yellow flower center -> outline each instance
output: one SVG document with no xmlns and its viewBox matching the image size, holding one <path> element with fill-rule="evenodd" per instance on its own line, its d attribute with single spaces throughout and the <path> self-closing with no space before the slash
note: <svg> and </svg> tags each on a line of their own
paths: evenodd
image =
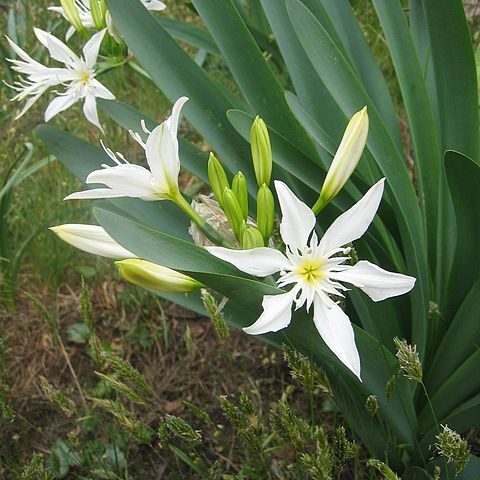
<svg viewBox="0 0 480 480">
<path fill-rule="evenodd" d="M 90 72 L 86 70 L 79 73 L 79 82 L 85 84 L 89 83 L 91 78 L 90 73 Z"/>
<path fill-rule="evenodd" d="M 310 283 L 314 283 L 324 278 L 325 277 L 325 273 L 323 269 L 324 261 L 322 260 L 318 260 L 306 259 L 304 263 L 299 266 L 297 270 L 297 273 L 302 276 L 304 280 Z"/>
</svg>

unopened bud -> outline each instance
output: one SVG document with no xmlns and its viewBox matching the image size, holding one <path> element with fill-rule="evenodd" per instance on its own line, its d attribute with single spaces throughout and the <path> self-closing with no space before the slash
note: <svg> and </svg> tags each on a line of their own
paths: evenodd
<svg viewBox="0 0 480 480">
<path fill-rule="evenodd" d="M 375 416 L 379 408 L 379 406 L 377 398 L 375 395 L 369 395 L 366 400 L 365 404 L 365 408 L 367 412 L 371 417 Z"/>
<path fill-rule="evenodd" d="M 258 229 L 254 227 L 249 227 L 244 230 L 242 238 L 242 248 L 246 250 L 265 246 L 264 245 L 264 240 L 262 235 Z"/>
<path fill-rule="evenodd" d="M 312 209 L 316 214 L 322 210 L 325 206 L 333 200 L 353 173 L 360 159 L 365 146 L 368 134 L 369 122 L 366 106 L 362 110 L 354 114 L 349 123 L 330 167 L 327 173 L 319 198 Z"/>
<path fill-rule="evenodd" d="M 97 29 L 101 30 L 106 27 L 105 15 L 106 13 L 106 6 L 104 0 L 90 0 L 90 9 L 92 17 L 94 24 Z"/>
<path fill-rule="evenodd" d="M 229 182 L 225 172 L 221 164 L 214 154 L 210 153 L 208 164 L 208 174 L 211 187 L 217 201 L 223 206 L 223 196 L 225 188 L 230 188 Z"/>
<path fill-rule="evenodd" d="M 272 153 L 269 135 L 267 127 L 264 121 L 257 115 L 252 125 L 250 134 L 250 138 L 252 157 L 256 177 L 258 186 L 265 184 L 268 186 L 270 182 L 272 167 Z"/>
<path fill-rule="evenodd" d="M 257 226 L 264 240 L 264 244 L 267 245 L 273 229 L 274 219 L 274 198 L 272 192 L 266 184 L 263 184 L 258 192 L 257 199 Z"/>
<path fill-rule="evenodd" d="M 242 231 L 245 227 L 245 223 L 240 205 L 233 191 L 229 188 L 225 188 L 223 195 L 223 202 L 222 206 L 226 216 L 236 236 L 240 240 L 242 237 Z"/>
<path fill-rule="evenodd" d="M 248 214 L 248 193 L 246 179 L 242 172 L 238 172 L 233 179 L 232 184 L 232 189 L 240 205 L 242 212 L 244 220 L 247 220 Z"/>
<path fill-rule="evenodd" d="M 119 270 L 120 275 L 129 282 L 142 287 L 168 293 L 187 293 L 203 287 L 203 284 L 188 276 L 166 267 L 141 259 L 126 259 L 115 263 Z"/>
<path fill-rule="evenodd" d="M 60 2 L 66 17 L 71 24 L 78 32 L 85 33 L 85 29 L 83 25 L 74 1 L 75 0 L 60 0 Z"/>
</svg>

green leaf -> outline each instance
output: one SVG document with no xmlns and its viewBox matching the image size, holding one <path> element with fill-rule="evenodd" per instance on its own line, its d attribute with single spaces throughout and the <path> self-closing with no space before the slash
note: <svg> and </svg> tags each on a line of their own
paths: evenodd
<svg viewBox="0 0 480 480">
<path fill-rule="evenodd" d="M 282 135 L 298 146 L 314 159 L 317 154 L 308 136 L 289 109 L 284 97 L 283 90 L 278 80 L 249 32 L 238 11 L 231 0 L 194 0 L 193 3 L 218 45 L 228 66 L 253 112 L 259 115 Z"/>
<path fill-rule="evenodd" d="M 479 131 L 478 104 L 478 95 L 474 54 L 470 34 L 465 16 L 462 0 L 422 0 L 423 9 L 430 39 L 431 55 L 435 74 L 440 120 L 443 150 L 455 150 L 468 156 L 478 163 Z M 459 81 L 459 72 L 461 72 L 461 81 Z"/>
<path fill-rule="evenodd" d="M 83 344 L 87 343 L 90 337 L 90 331 L 88 327 L 85 323 L 77 323 L 70 326 L 67 332 L 68 340 L 75 343 Z"/>
<path fill-rule="evenodd" d="M 468 292 L 480 274 L 480 256 L 476 253 L 480 244 L 480 204 L 478 197 L 480 190 L 480 166 L 468 158 L 457 152 L 450 151 L 445 153 L 445 166 L 448 183 L 455 211 L 457 230 L 456 246 L 453 265 L 446 290 L 445 300 L 441 307 L 441 312 L 448 320 L 452 318 Z"/>
</svg>

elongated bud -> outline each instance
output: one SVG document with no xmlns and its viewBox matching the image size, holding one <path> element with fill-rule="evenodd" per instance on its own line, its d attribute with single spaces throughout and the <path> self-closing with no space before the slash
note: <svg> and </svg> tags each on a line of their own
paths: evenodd
<svg viewBox="0 0 480 480">
<path fill-rule="evenodd" d="M 258 229 L 254 227 L 249 227 L 244 230 L 242 238 L 242 248 L 246 250 L 265 246 L 264 245 L 264 240 L 262 235 Z"/>
<path fill-rule="evenodd" d="M 264 240 L 264 244 L 267 245 L 273 229 L 274 219 L 274 198 L 272 192 L 266 184 L 263 184 L 258 192 L 257 199 L 257 226 Z"/>
<path fill-rule="evenodd" d="M 232 189 L 240 205 L 242 212 L 244 220 L 247 220 L 248 214 L 248 193 L 246 179 L 242 172 L 238 172 L 233 179 L 232 184 Z"/>
<path fill-rule="evenodd" d="M 208 174 L 211 187 L 214 194 L 219 204 L 223 206 L 223 195 L 225 188 L 230 188 L 229 182 L 225 172 L 221 164 L 214 154 L 210 153 L 208 164 Z"/>
<path fill-rule="evenodd" d="M 250 139 L 253 163 L 258 186 L 265 184 L 268 186 L 270 182 L 272 167 L 272 153 L 269 135 L 267 127 L 264 121 L 257 115 L 252 125 L 250 135 Z"/>
<path fill-rule="evenodd" d="M 223 204 L 222 206 L 226 216 L 237 238 L 241 241 L 242 235 L 242 227 L 245 223 L 240 205 L 233 191 L 229 188 L 225 188 L 223 195 Z"/>
<path fill-rule="evenodd" d="M 97 0 L 90 0 L 90 9 L 95 27 L 100 30 L 106 27 L 105 17 L 106 11 L 105 7 L 105 3 L 101 1 Z"/>
<path fill-rule="evenodd" d="M 333 200 L 350 177 L 357 165 L 360 159 L 366 143 L 369 127 L 369 120 L 366 106 L 363 109 L 353 115 L 346 129 L 339 147 L 338 148 L 331 165 L 327 173 L 319 198 L 312 209 L 316 213 L 320 212 L 325 206 Z"/>
<path fill-rule="evenodd" d="M 204 285 L 192 278 L 169 268 L 141 259 L 126 259 L 115 263 L 119 270 L 120 275 L 129 282 L 142 287 L 168 293 L 187 293 L 203 287 Z"/>
<path fill-rule="evenodd" d="M 49 228 L 63 240 L 73 246 L 83 251 L 105 257 L 116 259 L 135 258 L 136 256 L 120 245 L 100 226 L 95 225 L 75 224 L 66 224 Z"/>
<path fill-rule="evenodd" d="M 82 23 L 77 9 L 75 5 L 74 0 L 60 0 L 61 5 L 68 20 L 75 29 L 79 32 L 83 34 L 85 33 L 85 29 Z"/>
</svg>

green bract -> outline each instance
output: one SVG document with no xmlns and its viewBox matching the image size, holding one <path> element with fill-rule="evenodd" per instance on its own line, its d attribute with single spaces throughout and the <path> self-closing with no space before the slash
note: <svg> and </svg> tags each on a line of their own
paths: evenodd
<svg viewBox="0 0 480 480">
<path fill-rule="evenodd" d="M 477 346 L 480 339 L 480 255 L 480 190 L 477 82 L 473 50 L 461 0 L 409 0 L 408 20 L 401 0 L 373 0 L 393 61 L 411 137 L 414 168 L 408 168 L 396 110 L 377 61 L 347 0 L 259 0 L 248 3 L 265 14 L 269 24 L 257 24 L 238 0 L 192 0 L 207 30 L 184 28 L 183 39 L 223 59 L 230 72 L 236 92 L 228 90 L 193 60 L 168 33 L 168 19 L 158 22 L 138 1 L 106 0 L 115 25 L 130 50 L 164 95 L 173 102 L 183 95 L 190 97 L 184 115 L 222 160 L 225 179 L 215 162 L 214 181 L 207 154 L 186 140 L 179 140 L 181 166 L 206 183 L 209 177 L 217 199 L 239 169 L 243 172 L 250 195 L 250 212 L 255 211 L 257 181 L 250 156 L 250 129 L 258 114 L 267 124 L 273 156 L 272 178 L 286 182 L 303 202 L 312 206 L 319 194 L 349 118 L 366 105 L 370 121 L 366 148 L 353 174 L 330 204 L 323 206 L 317 224 L 324 231 L 333 219 L 356 203 L 371 185 L 386 176 L 382 208 L 365 236 L 354 244 L 359 257 L 418 279 L 410 295 L 379 303 L 368 302 L 358 289 L 347 293 L 348 315 L 355 324 L 355 337 L 362 364 L 362 384 L 321 341 L 308 314 L 299 310 L 287 330 L 260 336 L 274 345 L 289 344 L 326 368 L 337 405 L 373 457 L 388 461 L 389 466 L 404 478 L 413 478 L 423 470 L 431 476 L 436 463 L 446 479 L 446 464 L 438 458 L 431 460 L 437 425 L 420 386 L 400 375 L 393 381 L 399 370 L 393 338 L 398 337 L 415 346 L 422 366 L 423 380 L 439 423 L 460 433 L 480 423 L 480 354 Z M 225 310 L 225 321 L 237 327 L 249 326 L 260 315 L 262 297 L 282 292 L 268 282 L 251 277 L 194 245 L 187 231 L 188 221 L 172 203 L 125 199 L 107 199 L 95 204 L 94 213 L 99 223 L 120 245 L 142 258 L 182 273 L 230 298 Z M 82 179 L 108 161 L 105 151 L 51 127 L 41 126 L 38 133 L 55 155 Z M 151 130 L 157 125 L 132 107 L 115 101 L 100 101 L 103 111 L 124 127 L 138 130 L 142 117 Z M 237 180 L 234 192 L 228 189 L 230 216 L 238 237 L 244 234 L 245 200 Z M 200 297 L 165 293 L 165 297 L 198 312 L 206 313 Z M 477 480 L 480 461 L 473 455 L 457 478 Z M 372 417 L 365 410 L 366 399 L 375 397 L 379 408 Z"/>
</svg>

